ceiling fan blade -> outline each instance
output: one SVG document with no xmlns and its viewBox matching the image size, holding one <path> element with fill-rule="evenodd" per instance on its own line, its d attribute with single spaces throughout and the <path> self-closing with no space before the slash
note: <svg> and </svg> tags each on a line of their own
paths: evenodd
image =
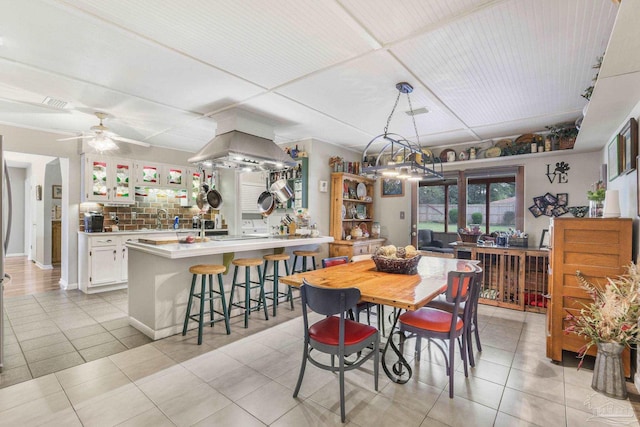
<svg viewBox="0 0 640 427">
<path fill-rule="evenodd" d="M 138 145 L 144 147 L 150 147 L 150 144 L 145 142 L 140 141 L 122 137 L 121 136 L 117 136 L 113 135 L 115 136 L 111 136 L 111 139 L 135 145 Z"/>
<path fill-rule="evenodd" d="M 79 139 L 84 139 L 95 138 L 95 135 L 79 135 L 81 136 L 77 136 L 66 138 L 58 139 L 55 141 L 65 141 Z"/>
</svg>

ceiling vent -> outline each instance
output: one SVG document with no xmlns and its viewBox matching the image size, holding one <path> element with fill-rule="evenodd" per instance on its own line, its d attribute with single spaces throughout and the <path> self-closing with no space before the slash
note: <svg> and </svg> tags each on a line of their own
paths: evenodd
<svg viewBox="0 0 640 427">
<path fill-rule="evenodd" d="M 412 111 L 405 111 L 405 115 L 406 114 L 410 116 L 414 116 L 419 115 L 426 114 L 430 111 L 428 109 L 423 107 L 423 108 L 416 109 Z"/>
<path fill-rule="evenodd" d="M 58 99 L 50 97 L 46 97 L 42 102 L 43 104 L 53 108 L 64 109 L 69 103 L 63 100 Z"/>
</svg>

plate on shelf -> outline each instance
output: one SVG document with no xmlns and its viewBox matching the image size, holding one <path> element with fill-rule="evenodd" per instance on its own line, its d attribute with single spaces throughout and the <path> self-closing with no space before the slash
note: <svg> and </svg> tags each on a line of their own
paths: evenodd
<svg viewBox="0 0 640 427">
<path fill-rule="evenodd" d="M 342 206 L 342 214 L 341 212 L 342 219 L 345 219 L 346 215 L 346 208 L 343 204 Z"/>
<path fill-rule="evenodd" d="M 366 187 L 364 183 L 359 183 L 356 188 L 356 194 L 358 198 L 362 198 L 366 197 L 367 193 Z"/>
<path fill-rule="evenodd" d="M 500 147 L 494 146 L 494 147 L 487 149 L 485 153 L 485 157 L 488 158 L 493 158 L 498 157 L 500 156 L 502 151 Z"/>
</svg>

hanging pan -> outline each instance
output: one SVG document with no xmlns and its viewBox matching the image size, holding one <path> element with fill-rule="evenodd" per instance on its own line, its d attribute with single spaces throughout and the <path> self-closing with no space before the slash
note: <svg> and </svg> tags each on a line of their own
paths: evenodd
<svg viewBox="0 0 640 427">
<path fill-rule="evenodd" d="M 215 188 L 215 177 L 212 177 L 212 183 L 211 187 L 207 193 L 207 201 L 209 205 L 212 209 L 219 209 L 223 203 L 223 199 L 221 195 Z"/>
<path fill-rule="evenodd" d="M 223 200 L 221 195 L 214 187 L 207 192 L 207 196 L 206 196 L 209 206 L 214 209 L 218 209 L 222 206 L 223 202 Z"/>
<path fill-rule="evenodd" d="M 258 207 L 258 211 L 265 217 L 269 216 L 273 211 L 275 207 L 275 201 L 273 195 L 267 189 L 260 194 L 257 203 Z M 268 189 L 268 179 L 267 181 L 267 187 Z"/>
<path fill-rule="evenodd" d="M 196 198 L 196 202 L 197 206 L 200 211 L 206 211 L 210 208 L 209 207 L 207 199 L 207 193 L 209 189 L 208 185 L 204 184 L 202 184 L 200 188 L 200 190 Z"/>
</svg>

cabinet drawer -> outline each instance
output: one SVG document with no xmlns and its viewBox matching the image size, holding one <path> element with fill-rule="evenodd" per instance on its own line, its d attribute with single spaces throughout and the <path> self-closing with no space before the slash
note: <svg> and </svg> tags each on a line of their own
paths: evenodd
<svg viewBox="0 0 640 427">
<path fill-rule="evenodd" d="M 99 247 L 104 246 L 117 245 L 118 241 L 119 240 L 115 237 L 109 236 L 106 236 L 102 237 L 93 237 L 89 239 L 91 247 Z"/>
<path fill-rule="evenodd" d="M 369 245 L 365 244 L 363 245 L 354 245 L 353 248 L 353 255 L 359 255 L 368 254 L 369 252 Z"/>
<path fill-rule="evenodd" d="M 369 246 L 369 253 L 373 254 L 383 245 L 380 243 L 371 243 Z"/>
</svg>

